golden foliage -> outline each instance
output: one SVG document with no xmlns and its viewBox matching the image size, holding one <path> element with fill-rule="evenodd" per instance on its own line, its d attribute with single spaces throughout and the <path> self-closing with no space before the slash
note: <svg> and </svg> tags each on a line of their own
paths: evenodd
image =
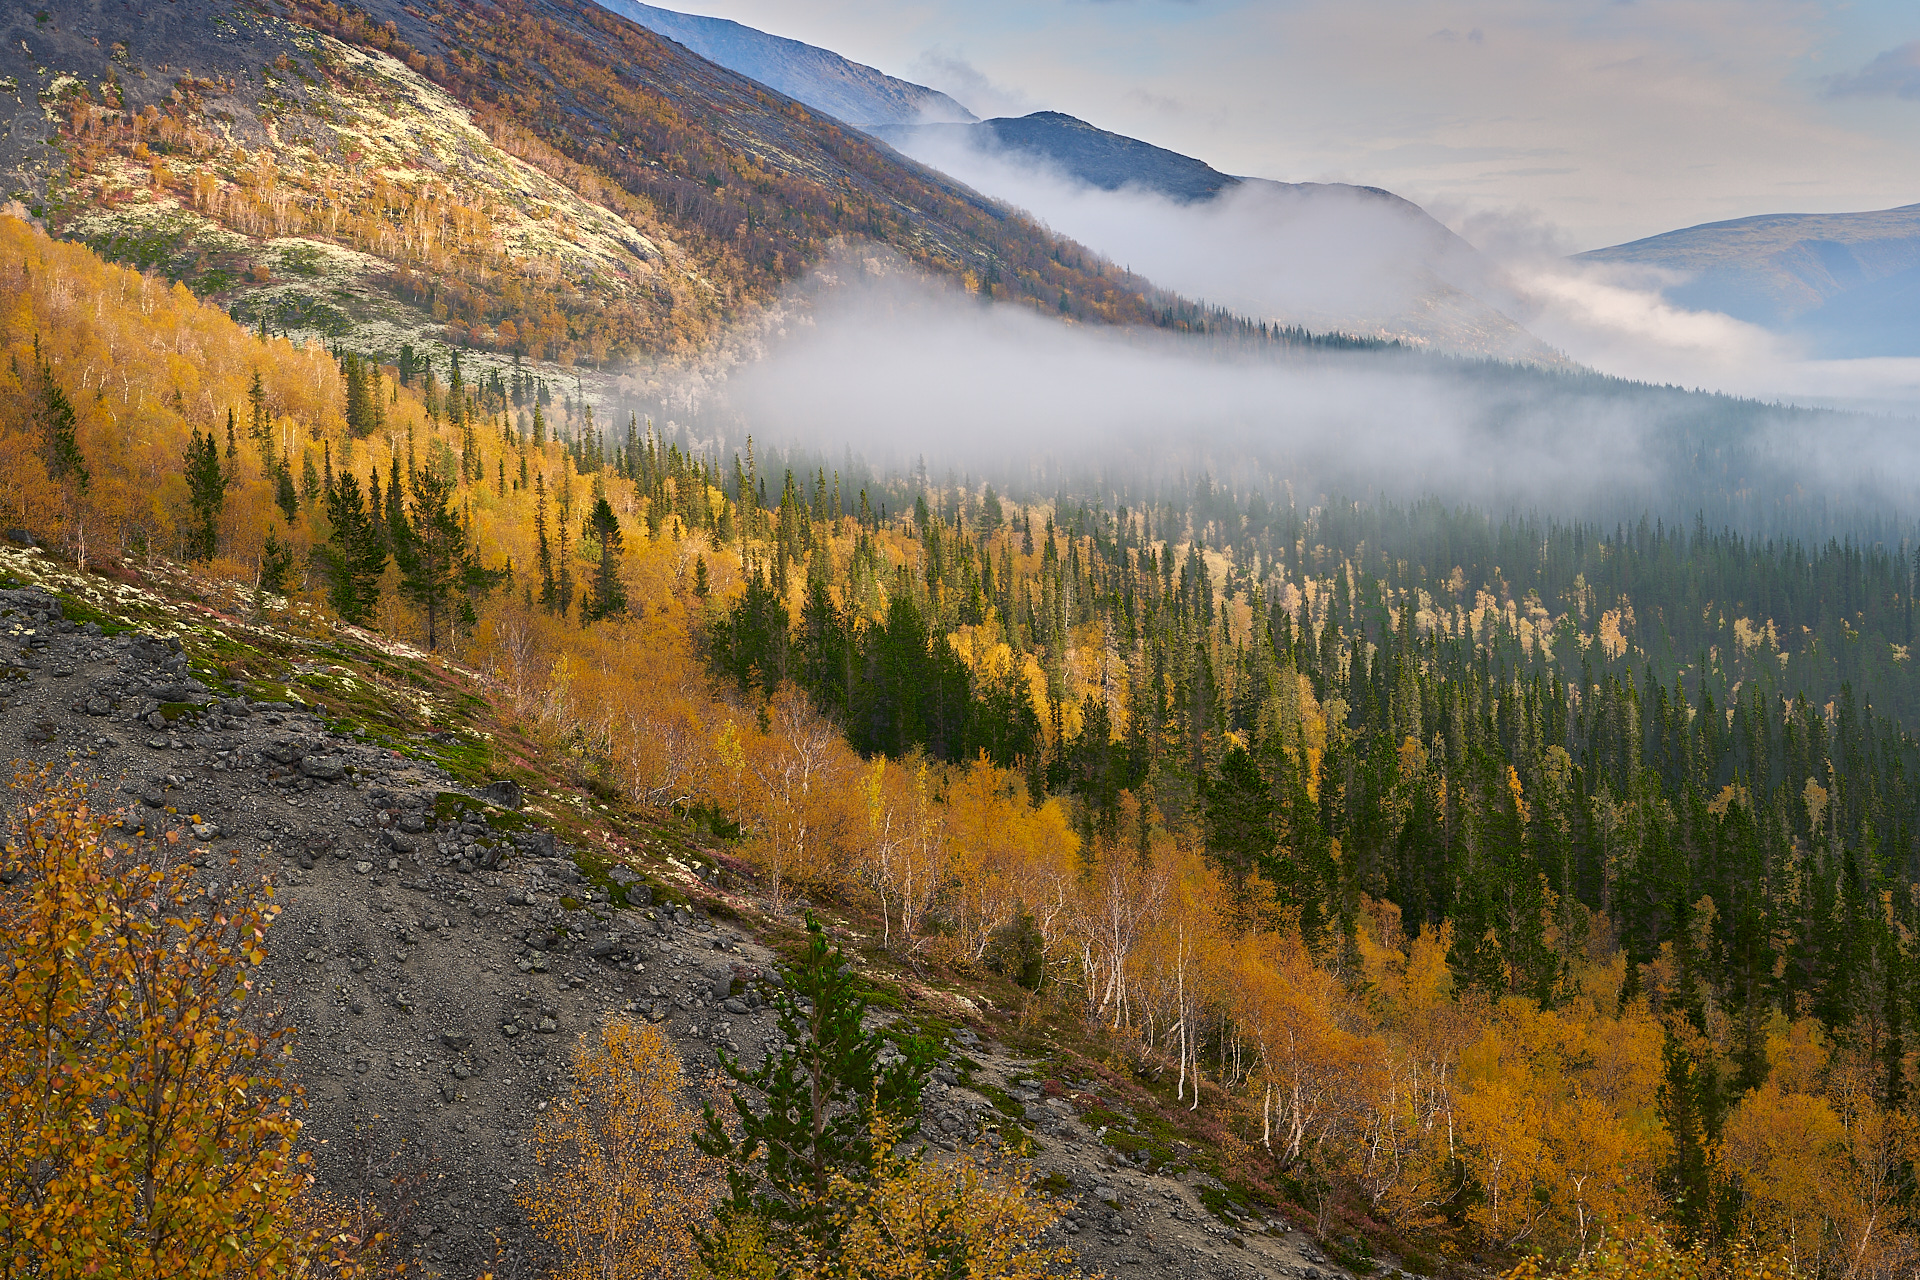
<svg viewBox="0 0 1920 1280">
<path fill-rule="evenodd" d="M 533 1144 L 544 1176 L 519 1198 L 536 1230 L 557 1248 L 563 1261 L 554 1275 L 565 1280 L 631 1280 L 685 1274 L 694 1256 L 691 1229 L 701 1221 L 719 1186 L 716 1171 L 690 1142 L 696 1119 L 678 1100 L 683 1084 L 680 1061 L 659 1030 L 617 1017 L 575 1046 L 571 1092 L 544 1115 Z"/>
<path fill-rule="evenodd" d="M 305 1254 L 293 1207 L 306 1178 L 293 1149 L 299 1131 L 292 1091 L 280 1078 L 285 1033 L 257 1031 L 248 1010 L 273 908 L 236 886 L 223 904 L 194 896 L 186 860 L 154 859 L 108 841 L 112 820 L 91 808 L 85 781 L 42 773 L 16 776 L 17 815 L 6 846 L 7 871 L 20 878 L 0 896 L 0 932 L 7 940 L 0 999 L 0 1253 L 7 1275 L 278 1276 Z"/>
<path fill-rule="evenodd" d="M 965 1275 L 970 1280 L 1037 1280 L 1078 1275 L 1070 1248 L 1046 1245 L 1043 1236 L 1063 1215 L 1053 1200 L 1034 1194 L 1015 1170 L 968 1151 L 944 1160 L 899 1151 L 897 1127 L 879 1117 L 871 1129 L 876 1158 L 874 1177 L 861 1182 L 837 1173 L 824 1200 L 832 1207 L 840 1247 L 833 1257 L 772 1258 L 754 1222 L 743 1219 L 730 1224 L 723 1238 L 715 1280 L 769 1280 L 777 1274 L 796 1280 L 928 1280 L 935 1276 Z"/>
</svg>

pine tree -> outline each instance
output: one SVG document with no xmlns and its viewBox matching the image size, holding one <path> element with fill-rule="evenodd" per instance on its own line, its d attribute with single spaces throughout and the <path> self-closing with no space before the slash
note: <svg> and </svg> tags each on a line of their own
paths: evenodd
<svg viewBox="0 0 1920 1280">
<path fill-rule="evenodd" d="M 262 374 L 257 368 L 253 373 L 249 389 L 250 420 L 249 433 L 255 441 L 266 445 L 270 440 L 267 408 Z"/>
<path fill-rule="evenodd" d="M 188 530 L 186 550 L 189 560 L 210 561 L 217 551 L 220 516 L 224 506 L 224 495 L 230 481 L 222 469 L 218 445 L 211 430 L 203 433 L 195 429 L 185 454 L 185 477 L 188 484 L 193 521 Z"/>
<path fill-rule="evenodd" d="M 786 989 L 773 998 L 785 1047 L 767 1055 L 759 1069 L 749 1070 L 723 1049 L 718 1057 L 723 1070 L 744 1089 L 734 1092 L 739 1137 L 730 1134 L 710 1102 L 704 1111 L 705 1128 L 695 1145 L 724 1164 L 730 1194 L 716 1207 L 716 1230 L 699 1236 L 703 1259 L 714 1266 L 731 1225 L 755 1219 L 764 1231 L 764 1245 L 776 1261 L 804 1256 L 825 1261 L 836 1255 L 839 1226 L 828 1193 L 837 1176 L 862 1184 L 872 1179 L 876 1163 L 871 1124 L 876 1112 L 900 1127 L 898 1138 L 909 1139 L 916 1130 L 920 1096 L 934 1063 L 932 1047 L 919 1040 L 906 1041 L 902 1057 L 882 1069 L 883 1034 L 862 1028 L 867 1005 L 840 950 L 829 946 L 818 920 L 807 914 L 808 947 L 799 967 L 786 972 Z M 758 1110 L 747 1102 L 748 1091 L 764 1099 Z"/>
<path fill-rule="evenodd" d="M 331 533 L 327 544 L 314 553 L 330 580 L 328 602 L 347 623 L 364 626 L 370 622 L 378 606 L 381 580 L 388 560 L 384 538 L 353 474 L 344 471 L 326 497 Z"/>
<path fill-rule="evenodd" d="M 500 576 L 482 568 L 476 561 L 467 526 L 451 505 L 453 483 L 430 468 L 416 468 L 410 476 L 410 508 L 405 533 L 394 538 L 394 558 L 401 571 L 401 592 L 421 610 L 425 622 L 427 647 L 433 651 L 451 631 L 457 592 L 463 602 L 473 593 L 489 588 Z"/>
<path fill-rule="evenodd" d="M 597 621 L 625 612 L 628 604 L 619 572 L 619 559 L 622 548 L 622 538 L 618 520 L 606 498 L 600 497 L 594 505 L 588 523 L 599 543 L 600 559 L 595 571 L 592 594 L 583 602 L 582 613 L 583 621 Z"/>
<path fill-rule="evenodd" d="M 375 410 L 372 392 L 360 356 L 348 352 L 343 361 L 343 369 L 345 380 L 345 417 L 349 431 L 355 438 L 370 435 L 375 427 Z"/>
<path fill-rule="evenodd" d="M 290 522 L 299 510 L 299 499 L 290 470 L 283 460 L 275 468 L 275 503 Z"/>
<path fill-rule="evenodd" d="M 548 530 L 548 507 L 543 472 L 535 476 L 536 509 L 537 559 L 541 583 L 539 605 L 550 614 L 557 610 L 558 597 L 555 581 L 552 548 Z"/>
<path fill-rule="evenodd" d="M 309 449 L 302 450 L 302 473 L 300 485 L 300 497 L 306 504 L 311 505 L 322 491 L 321 477 Z"/>
<path fill-rule="evenodd" d="M 50 363 L 41 352 L 37 333 L 35 347 L 37 382 L 34 410 L 41 438 L 41 450 L 48 474 L 56 481 L 70 483 L 81 493 L 85 493 L 90 483 L 90 473 L 78 444 L 77 416 L 64 389 L 55 377 Z"/>
<path fill-rule="evenodd" d="M 260 566 L 259 587 L 261 591 L 285 596 L 289 588 L 294 560 L 293 547 L 279 539 L 277 529 L 270 529 L 265 538 Z"/>
</svg>

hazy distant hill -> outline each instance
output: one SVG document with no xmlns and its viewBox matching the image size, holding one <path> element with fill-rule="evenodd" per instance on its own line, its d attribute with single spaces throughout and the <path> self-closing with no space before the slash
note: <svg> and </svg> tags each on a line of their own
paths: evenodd
<svg viewBox="0 0 1920 1280">
<path fill-rule="evenodd" d="M 1558 359 L 1511 317 L 1516 305 L 1493 263 L 1419 206 L 1384 189 L 1346 184 L 1288 183 L 1229 175 L 1196 158 L 1094 126 L 1064 113 L 1044 111 L 972 124 L 928 124 L 881 127 L 872 131 L 902 151 L 987 193 L 1028 209 L 1053 226 L 1172 289 L 1279 322 L 1405 340 L 1443 350 L 1551 362 Z M 1164 197 L 1171 206 L 1128 200 L 1128 192 Z M 1052 174 L 1067 185 L 1033 180 L 1022 168 Z"/>
<path fill-rule="evenodd" d="M 1579 255 L 1583 261 L 1651 267 L 1682 274 L 1684 279 L 1663 291 L 1671 301 L 1689 308 L 1718 311 L 1774 330 L 1805 335 L 1820 354 L 1836 357 L 1920 355 L 1920 203 L 1889 210 L 1844 214 L 1775 214 L 1701 225 Z"/>
<path fill-rule="evenodd" d="M 929 122 L 971 122 L 977 118 L 961 104 L 941 92 L 887 75 L 822 48 L 774 35 L 729 20 L 686 14 L 628 0 L 598 0 L 604 7 L 685 46 L 702 57 L 768 85 L 809 106 L 856 126 Z"/>
</svg>

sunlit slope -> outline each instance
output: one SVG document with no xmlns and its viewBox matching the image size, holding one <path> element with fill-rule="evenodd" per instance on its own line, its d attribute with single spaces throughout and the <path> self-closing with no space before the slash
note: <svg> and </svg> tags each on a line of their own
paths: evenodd
<svg viewBox="0 0 1920 1280">
<path fill-rule="evenodd" d="M 1071 318 L 1128 323 L 1176 321 L 1182 308 L 1077 247 L 870 142 L 862 135 L 591 4 L 535 0 L 485 11 L 449 6 L 424 17 L 397 3 L 363 12 L 325 4 L 261 11 L 216 0 L 189 0 L 154 15 L 126 7 L 39 24 L 27 42 L 0 54 L 0 72 L 49 105 L 48 140 L 17 129 L 5 142 L 25 206 L 115 259 L 165 272 L 254 327 L 395 356 L 400 342 L 442 342 L 588 368 L 700 348 L 726 323 L 772 296 L 838 240 L 886 242 L 922 269 Z"/>
</svg>

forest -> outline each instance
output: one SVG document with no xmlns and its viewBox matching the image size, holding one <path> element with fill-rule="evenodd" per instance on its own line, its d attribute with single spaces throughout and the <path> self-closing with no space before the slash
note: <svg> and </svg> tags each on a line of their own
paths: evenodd
<svg viewBox="0 0 1920 1280">
<path fill-rule="evenodd" d="M 1329 1233 L 1354 1224 L 1556 1264 L 1613 1237 L 1655 1232 L 1711 1261 L 1764 1256 L 1812 1276 L 1910 1273 L 1920 1245 L 1913 1024 L 1920 1016 L 1916 698 L 1910 673 L 1916 548 L 1907 541 L 1769 539 L 1655 518 L 1603 527 L 1421 503 L 1291 498 L 1199 479 L 1138 493 L 1092 482 L 1034 492 L 812 466 L 751 444 L 724 459 L 528 378 L 468 382 L 458 363 L 383 362 L 252 332 L 193 294 L 1 217 L 0 526 L 28 529 L 80 565 L 131 566 L 161 556 L 250 588 L 263 610 L 302 606 L 460 660 L 600 793 L 705 827 L 728 873 L 778 905 L 804 896 L 871 919 L 879 948 L 930 973 L 997 975 L 1028 1007 L 1175 1081 L 1176 1100 L 1276 1198 Z"/>
</svg>

